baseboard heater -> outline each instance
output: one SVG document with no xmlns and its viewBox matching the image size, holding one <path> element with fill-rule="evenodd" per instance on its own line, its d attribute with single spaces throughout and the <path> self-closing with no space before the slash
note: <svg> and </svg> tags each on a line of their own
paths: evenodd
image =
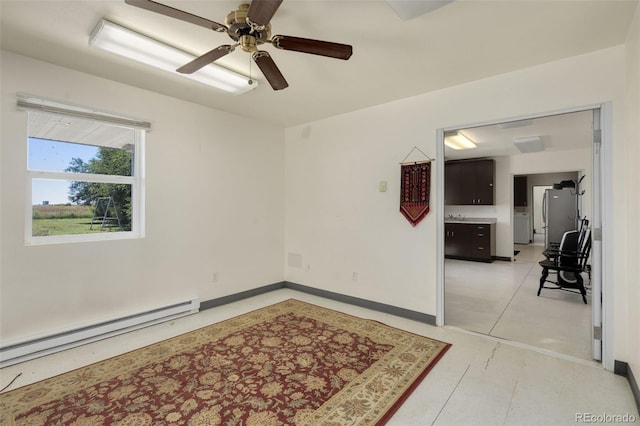
<svg viewBox="0 0 640 426">
<path fill-rule="evenodd" d="M 200 307 L 199 298 L 179 303 L 88 326 L 24 342 L 7 346 L 0 348 L 0 368 L 92 342 L 163 322 L 198 312 Z"/>
</svg>

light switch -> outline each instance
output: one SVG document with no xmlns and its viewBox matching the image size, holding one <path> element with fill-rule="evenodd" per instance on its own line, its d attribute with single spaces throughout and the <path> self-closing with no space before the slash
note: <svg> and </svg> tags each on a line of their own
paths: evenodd
<svg viewBox="0 0 640 426">
<path fill-rule="evenodd" d="M 380 181 L 379 184 L 379 192 L 386 192 L 387 190 L 387 181 Z"/>
</svg>

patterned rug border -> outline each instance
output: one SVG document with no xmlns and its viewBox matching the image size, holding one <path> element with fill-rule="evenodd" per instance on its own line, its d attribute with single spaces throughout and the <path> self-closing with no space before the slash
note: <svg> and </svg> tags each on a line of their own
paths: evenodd
<svg viewBox="0 0 640 426">
<path fill-rule="evenodd" d="M 377 426 L 382 426 L 386 424 L 413 392 L 419 386 L 429 373 L 452 346 L 450 343 L 408 331 L 392 326 L 380 321 L 349 314 L 329 308 L 322 307 L 295 299 L 290 299 L 285 302 L 294 301 L 332 312 L 337 315 L 354 319 L 358 321 L 372 323 L 384 328 L 421 339 L 426 339 L 444 345 L 437 355 L 429 360 L 420 375 L 414 378 L 411 384 L 405 388 L 403 392 L 392 405 L 387 408 L 383 416 L 379 417 L 374 424 Z M 324 405 L 317 410 L 319 411 L 326 408 L 327 404 L 337 405 L 339 402 L 339 398 L 345 390 L 343 390 Z M 363 376 L 372 373 L 371 369 L 375 370 L 376 366 L 372 366 L 367 372 L 363 373 Z M 396 352 L 400 349 L 396 349 L 386 356 L 390 357 Z M 313 426 L 317 423 L 309 423 L 309 426 Z M 314 416 L 314 421 L 318 418 Z M 326 421 L 331 419 L 322 419 Z M 360 329 L 359 332 L 364 332 Z M 373 336 L 367 335 L 371 338 Z"/>
<path fill-rule="evenodd" d="M 153 351 L 153 361 L 159 361 L 166 358 L 168 353 L 162 349 L 169 342 L 174 343 L 173 352 L 186 351 L 191 343 L 199 341 L 196 337 L 203 334 L 212 339 L 219 338 L 259 322 L 263 322 L 284 312 L 304 308 L 303 314 L 323 323 L 339 327 L 346 327 L 375 341 L 380 341 L 379 336 L 384 335 L 383 341 L 392 342 L 397 346 L 385 356 L 391 358 L 404 347 L 408 336 L 417 339 L 425 339 L 442 345 L 437 354 L 415 368 L 423 370 L 418 375 L 411 376 L 411 383 L 405 386 L 392 404 L 386 406 L 382 415 L 375 419 L 375 425 L 384 425 L 395 413 L 450 348 L 452 344 L 400 329 L 376 320 L 349 314 L 292 298 L 274 304 L 256 309 L 147 345 L 26 385 L 0 394 L 0 424 L 13 424 L 13 413 L 21 412 L 22 405 L 7 406 L 6 400 L 9 396 L 22 395 L 22 400 L 32 404 L 42 397 L 44 403 L 52 398 L 47 397 L 48 389 L 38 390 L 49 381 L 62 380 L 65 384 L 66 394 L 55 394 L 57 399 L 76 392 L 80 387 L 85 388 L 104 381 L 105 368 L 113 378 L 124 371 L 137 369 L 151 362 L 149 358 L 132 362 L 129 355 L 139 351 Z M 352 397 L 353 387 L 351 383 L 319 407 L 310 424 L 315 425 L 321 419 L 328 424 L 336 420 L 334 416 L 338 405 Z M 378 362 L 364 372 L 357 380 L 363 383 L 375 377 L 382 363 Z M 76 377 L 82 370 L 86 370 L 80 381 Z M 384 333 L 378 330 L 374 333 L 376 327 L 384 329 Z M 326 315 L 327 310 L 334 315 Z"/>
</svg>

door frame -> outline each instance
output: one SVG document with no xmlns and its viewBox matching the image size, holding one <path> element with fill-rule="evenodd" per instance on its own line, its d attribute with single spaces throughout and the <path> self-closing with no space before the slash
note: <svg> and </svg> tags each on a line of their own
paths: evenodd
<svg viewBox="0 0 640 426">
<path fill-rule="evenodd" d="M 614 345 L 613 290 L 613 258 L 611 251 L 613 244 L 612 229 L 613 208 L 612 191 L 605 190 L 612 188 L 613 175 L 612 158 L 612 102 L 606 102 L 585 106 L 505 118 L 477 123 L 470 123 L 436 129 L 436 199 L 440 201 L 436 205 L 436 221 L 437 261 L 436 326 L 444 326 L 445 307 L 444 268 L 444 199 L 444 133 L 462 128 L 483 126 L 569 113 L 592 110 L 599 110 L 600 121 L 594 124 L 594 129 L 601 129 L 601 143 L 599 147 L 594 144 L 593 152 L 599 149 L 599 163 L 594 159 L 593 168 L 599 167 L 599 182 L 593 180 L 594 194 L 592 210 L 601 212 L 601 226 L 596 237 L 600 240 L 594 242 L 601 247 L 591 255 L 595 257 L 599 251 L 601 260 L 599 270 L 592 271 L 592 275 L 597 274 L 601 282 L 602 302 L 600 308 L 602 312 L 601 336 L 602 348 L 601 364 L 607 370 L 614 371 L 614 358 L 613 349 Z M 599 299 L 594 294 L 591 301 Z"/>
</svg>

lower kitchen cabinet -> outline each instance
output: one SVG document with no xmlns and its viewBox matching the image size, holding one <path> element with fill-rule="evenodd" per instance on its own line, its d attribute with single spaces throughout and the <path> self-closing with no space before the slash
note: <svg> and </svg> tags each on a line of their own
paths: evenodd
<svg viewBox="0 0 640 426">
<path fill-rule="evenodd" d="M 495 225 L 488 223 L 445 223 L 445 257 L 459 259 L 492 262 L 495 255 Z"/>
</svg>

